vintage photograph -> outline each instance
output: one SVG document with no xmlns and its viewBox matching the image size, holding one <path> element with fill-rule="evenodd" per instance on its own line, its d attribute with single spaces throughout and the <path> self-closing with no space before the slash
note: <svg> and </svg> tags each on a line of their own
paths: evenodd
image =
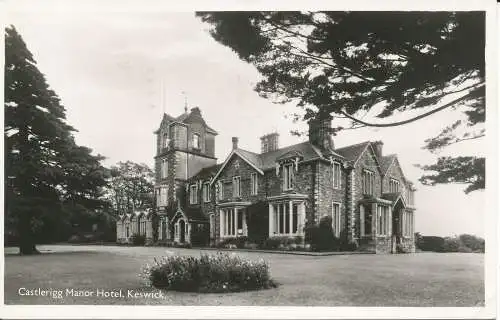
<svg viewBox="0 0 500 320">
<path fill-rule="evenodd" d="M 4 28 L 4 305 L 156 305 L 183 306 L 454 307 L 484 308 L 496 298 L 486 294 L 486 261 L 496 237 L 486 234 L 491 219 L 485 173 L 486 161 L 498 146 L 488 144 L 487 110 L 498 116 L 487 98 L 487 10 L 299 10 L 209 10 L 171 11 L 162 6 L 133 10 L 118 6 L 73 6 L 59 2 L 57 6 L 12 6 Z"/>
</svg>

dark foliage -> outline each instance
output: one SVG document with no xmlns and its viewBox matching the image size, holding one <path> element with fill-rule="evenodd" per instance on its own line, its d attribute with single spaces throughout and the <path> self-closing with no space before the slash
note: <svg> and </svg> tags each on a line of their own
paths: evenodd
<svg viewBox="0 0 500 320">
<path fill-rule="evenodd" d="M 247 207 L 247 214 L 246 219 L 248 231 L 248 240 L 260 246 L 269 238 L 268 228 L 264 227 L 268 225 L 269 213 L 268 204 L 264 201 L 260 201 L 253 203 Z"/>
<path fill-rule="evenodd" d="M 199 257 L 169 256 L 159 260 L 155 260 L 152 266 L 149 266 L 143 269 L 143 275 L 152 286 L 159 289 L 189 292 L 202 292 L 206 293 L 213 292 L 232 292 L 264 289 L 276 287 L 276 283 L 270 278 L 269 267 L 264 261 L 251 261 L 235 256 L 222 253 L 215 255 L 202 255 Z"/>
<path fill-rule="evenodd" d="M 107 184 L 108 171 L 100 164 L 104 157 L 91 155 L 92 149 L 76 145 L 72 133 L 75 129 L 66 123 L 65 110 L 56 94 L 48 85 L 44 76 L 38 69 L 34 58 L 15 28 L 12 26 L 5 29 L 5 118 L 4 135 L 5 151 L 4 155 L 5 171 L 5 211 L 8 223 L 9 234 L 15 234 L 22 255 L 37 253 L 36 244 L 42 241 L 58 241 L 56 234 L 67 239 L 71 224 L 82 216 L 90 216 L 107 208 L 108 204 L 103 198 L 103 189 Z M 76 210 L 80 217 L 71 214 Z"/>
<path fill-rule="evenodd" d="M 199 12 L 195 14 L 210 26 L 210 34 L 215 40 L 235 51 L 239 58 L 255 66 L 262 76 L 254 89 L 262 96 L 279 103 L 296 102 L 301 111 L 293 113 L 294 119 L 308 120 L 328 117 L 347 118 L 352 121 L 351 126 L 339 125 L 332 129 L 332 133 L 349 128 L 398 126 L 418 120 L 449 108 L 460 109 L 464 119 L 446 126 L 438 136 L 427 140 L 425 148 L 433 152 L 454 143 L 484 137 L 485 105 L 485 13 L 480 11 L 458 12 L 303 12 L 289 12 Z M 422 113 L 399 122 L 376 123 L 361 120 L 375 104 L 382 107 L 376 117 L 387 118 L 396 113 L 417 110 Z M 476 179 L 484 182 L 484 170 L 478 165 L 472 176 L 456 181 L 474 185 L 467 192 L 481 188 L 481 183 L 475 183 L 477 174 L 483 176 Z M 432 185 L 438 183 L 452 183 L 438 173 L 425 177 L 423 182 Z M 454 172 L 458 175 L 461 171 L 460 161 L 457 157 Z"/>
<path fill-rule="evenodd" d="M 146 239 L 145 235 L 137 234 L 133 234 L 131 237 L 131 241 L 134 246 L 143 246 L 145 245 L 145 241 Z"/>
</svg>

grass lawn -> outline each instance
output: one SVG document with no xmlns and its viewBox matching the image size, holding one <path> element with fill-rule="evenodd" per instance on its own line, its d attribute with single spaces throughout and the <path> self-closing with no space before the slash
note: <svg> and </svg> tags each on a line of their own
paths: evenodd
<svg viewBox="0 0 500 320">
<path fill-rule="evenodd" d="M 254 259 L 263 258 L 270 263 L 272 277 L 281 285 L 275 289 L 225 294 L 206 294 L 166 292 L 162 298 L 142 297 L 127 297 L 128 289 L 137 292 L 153 292 L 154 290 L 144 287 L 138 275 L 144 263 L 164 254 L 166 250 L 185 255 L 200 255 L 200 250 L 150 247 L 87 246 L 52 245 L 38 247 L 48 253 L 37 256 L 21 256 L 9 254 L 9 247 L 5 251 L 5 304 L 147 304 L 202 305 L 349 306 L 484 306 L 484 254 L 425 253 L 398 255 L 344 255 L 316 257 L 267 253 L 243 252 L 238 254 Z M 84 297 L 72 297 L 63 295 L 63 299 L 35 296 L 19 296 L 19 288 L 36 289 L 86 289 L 94 293 L 97 289 L 110 290 L 122 290 L 124 298 Z"/>
</svg>

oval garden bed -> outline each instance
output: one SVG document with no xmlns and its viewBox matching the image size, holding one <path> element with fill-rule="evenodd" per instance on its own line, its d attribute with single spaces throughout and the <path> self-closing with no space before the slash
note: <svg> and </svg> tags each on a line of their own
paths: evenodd
<svg viewBox="0 0 500 320">
<path fill-rule="evenodd" d="M 245 259 L 233 254 L 219 252 L 216 254 L 203 254 L 199 257 L 172 255 L 158 259 L 154 259 L 153 263 L 145 266 L 142 271 L 142 276 L 146 280 L 148 285 L 158 289 L 188 292 L 202 292 L 209 293 L 232 292 L 255 290 L 272 288 L 277 286 L 270 276 L 269 265 L 263 260 L 256 261 Z"/>
</svg>

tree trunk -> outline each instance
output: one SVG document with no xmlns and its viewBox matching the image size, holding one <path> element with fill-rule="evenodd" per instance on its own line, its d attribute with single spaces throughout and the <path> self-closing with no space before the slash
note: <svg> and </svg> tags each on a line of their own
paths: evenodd
<svg viewBox="0 0 500 320">
<path fill-rule="evenodd" d="M 28 212 L 20 215 L 18 230 L 19 240 L 19 247 L 20 255 L 27 255 L 40 254 L 36 247 L 35 239 L 33 231 L 31 227 L 31 216 Z"/>
</svg>

